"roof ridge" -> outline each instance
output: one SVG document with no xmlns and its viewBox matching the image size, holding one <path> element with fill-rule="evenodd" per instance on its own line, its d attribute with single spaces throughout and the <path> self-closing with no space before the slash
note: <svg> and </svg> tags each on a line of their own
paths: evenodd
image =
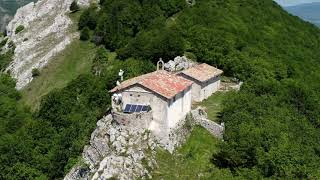
<svg viewBox="0 0 320 180">
<path fill-rule="evenodd" d="M 153 72 L 135 77 L 122 82 L 120 85 L 112 89 L 110 92 L 115 92 L 124 89 L 133 85 L 138 84 L 168 99 L 170 99 L 184 90 L 188 87 L 191 86 L 193 82 L 177 75 L 164 70 L 159 70 Z"/>
</svg>

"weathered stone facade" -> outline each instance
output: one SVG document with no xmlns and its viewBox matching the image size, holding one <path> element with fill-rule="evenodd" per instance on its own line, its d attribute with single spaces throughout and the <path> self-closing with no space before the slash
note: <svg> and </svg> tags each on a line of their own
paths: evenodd
<svg viewBox="0 0 320 180">
<path fill-rule="evenodd" d="M 143 112 L 130 114 L 118 112 L 116 111 L 112 111 L 112 113 L 111 113 L 114 120 L 118 122 L 118 123 L 127 127 L 131 129 L 141 128 L 146 129 L 148 129 L 153 119 L 152 112 L 153 111 L 147 112 Z"/>
<path fill-rule="evenodd" d="M 165 146 L 169 143 L 169 135 L 173 129 L 177 129 L 183 120 L 190 111 L 191 109 L 191 87 L 189 87 L 175 96 L 175 97 L 171 99 L 167 99 L 139 85 L 134 85 L 134 86 L 127 88 L 117 92 L 122 96 L 122 103 L 120 109 L 124 109 L 126 104 L 130 104 L 147 105 L 151 107 L 151 111 L 147 113 L 136 113 L 128 114 L 117 112 L 117 106 L 113 103 L 114 115 L 118 122 L 139 128 L 145 128 L 151 131 L 153 135 L 155 135 L 161 144 Z"/>
<path fill-rule="evenodd" d="M 201 82 L 193 78 L 181 73 L 179 75 L 194 82 L 192 86 L 192 101 L 199 102 L 200 102 L 208 98 L 214 93 L 218 91 L 220 87 L 220 76 L 218 76 L 211 78 L 207 81 L 203 82 Z"/>
</svg>

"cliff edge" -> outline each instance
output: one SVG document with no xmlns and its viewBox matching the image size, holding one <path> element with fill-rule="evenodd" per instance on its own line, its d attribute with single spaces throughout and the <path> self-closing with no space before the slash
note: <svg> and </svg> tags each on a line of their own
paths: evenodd
<svg viewBox="0 0 320 180">
<path fill-rule="evenodd" d="M 68 14 L 70 13 L 69 8 L 73 0 L 42 0 L 35 3 L 30 3 L 18 9 L 16 14 L 7 27 L 7 34 L 9 38 L 15 45 L 14 57 L 12 62 L 6 70 L 10 72 L 11 76 L 17 80 L 16 88 L 21 89 L 27 85 L 28 83 L 32 81 L 32 69 L 37 68 L 41 69 L 43 67 L 58 53 L 62 51 L 66 46 L 72 42 L 72 40 L 78 37 L 78 33 L 71 28 L 73 23 Z M 83 7 L 88 5 L 96 0 L 79 0 L 78 4 Z M 20 33 L 16 31 L 19 26 L 24 28 Z"/>
</svg>

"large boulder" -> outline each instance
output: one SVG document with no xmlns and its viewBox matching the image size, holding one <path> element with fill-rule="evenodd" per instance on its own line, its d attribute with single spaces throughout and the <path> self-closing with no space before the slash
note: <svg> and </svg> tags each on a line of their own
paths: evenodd
<svg viewBox="0 0 320 180">
<path fill-rule="evenodd" d="M 196 63 L 189 59 L 185 56 L 178 56 L 173 59 L 175 60 L 171 60 L 166 63 L 165 64 L 164 66 L 165 70 L 170 71 L 168 72 L 172 72 L 181 71 L 187 69 L 194 66 Z"/>
</svg>

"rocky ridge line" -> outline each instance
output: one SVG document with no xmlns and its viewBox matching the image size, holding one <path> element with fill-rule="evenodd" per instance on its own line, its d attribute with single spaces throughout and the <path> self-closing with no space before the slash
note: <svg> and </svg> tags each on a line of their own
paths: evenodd
<svg viewBox="0 0 320 180">
<path fill-rule="evenodd" d="M 40 0 L 36 3 L 30 3 L 18 9 L 16 14 L 7 27 L 7 34 L 9 38 L 15 45 L 15 49 L 13 61 L 7 69 L 13 78 L 16 78 L 17 82 L 16 88 L 21 89 L 27 85 L 28 83 L 32 81 L 32 69 L 44 67 L 55 55 L 65 49 L 66 46 L 79 36 L 78 32 L 70 30 L 73 23 L 68 15 L 69 13 L 69 7 L 73 0 Z M 78 0 L 78 4 L 81 6 L 87 6 L 96 0 Z M 24 26 L 24 30 L 19 33 L 15 33 L 16 28 L 21 25 Z"/>
<path fill-rule="evenodd" d="M 140 129 L 129 128 L 121 125 L 114 121 L 111 115 L 108 115 L 97 122 L 97 127 L 91 136 L 90 145 L 85 147 L 82 156 L 82 162 L 75 166 L 66 176 L 63 180 L 88 179 L 107 179 L 111 178 L 124 179 L 147 178 L 151 178 L 150 170 L 156 168 L 157 164 L 155 160 L 156 150 L 159 146 L 154 138 L 148 130 L 139 128 Z"/>
</svg>

